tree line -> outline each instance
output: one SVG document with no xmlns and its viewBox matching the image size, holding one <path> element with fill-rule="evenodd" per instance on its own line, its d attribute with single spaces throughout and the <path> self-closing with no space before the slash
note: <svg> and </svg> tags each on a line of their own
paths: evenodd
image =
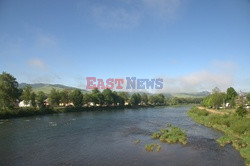
<svg viewBox="0 0 250 166">
<path fill-rule="evenodd" d="M 25 86 L 23 89 L 19 89 L 18 84 L 15 77 L 8 73 L 4 72 L 0 75 L 0 108 L 3 110 L 12 108 L 17 107 L 18 102 L 23 101 L 27 106 L 28 104 L 32 107 L 36 107 L 43 108 L 49 103 L 50 107 L 67 106 L 72 105 L 75 107 L 89 106 L 90 104 L 100 106 L 118 106 L 130 105 L 134 106 L 141 105 L 173 105 L 194 103 L 198 104 L 203 100 L 200 98 L 176 98 L 178 97 L 171 98 L 167 98 L 162 94 L 149 95 L 145 93 L 135 93 L 131 95 L 126 92 L 119 92 L 113 91 L 109 89 L 104 89 L 102 92 L 97 89 L 93 89 L 91 93 L 84 93 L 79 89 L 67 89 L 60 91 L 53 88 L 49 94 L 46 94 L 42 91 L 35 93 L 30 85 Z"/>
<path fill-rule="evenodd" d="M 233 87 L 229 87 L 226 92 L 221 92 L 219 88 L 218 89 L 217 87 L 212 90 L 212 94 L 208 96 L 203 99 L 202 104 L 203 106 L 213 108 L 218 109 L 221 107 L 226 108 L 224 107 L 230 108 L 234 108 L 238 106 L 239 106 L 243 107 L 245 104 L 250 103 L 250 93 L 246 94 L 247 95 L 238 94 Z"/>
</svg>

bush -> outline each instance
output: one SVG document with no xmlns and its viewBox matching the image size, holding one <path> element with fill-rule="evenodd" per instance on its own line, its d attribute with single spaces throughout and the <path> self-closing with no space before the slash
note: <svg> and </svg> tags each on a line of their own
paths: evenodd
<svg viewBox="0 0 250 166">
<path fill-rule="evenodd" d="M 238 107 L 236 110 L 236 114 L 241 117 L 243 117 L 247 114 L 247 110 L 242 106 Z"/>
<path fill-rule="evenodd" d="M 164 128 L 159 131 L 152 134 L 152 138 L 154 139 L 158 139 L 162 142 L 175 143 L 179 142 L 183 144 L 186 144 L 187 142 L 187 136 L 185 132 L 180 129 L 181 128 L 175 127 L 174 126 L 172 127 L 168 130 L 169 129 Z"/>
</svg>

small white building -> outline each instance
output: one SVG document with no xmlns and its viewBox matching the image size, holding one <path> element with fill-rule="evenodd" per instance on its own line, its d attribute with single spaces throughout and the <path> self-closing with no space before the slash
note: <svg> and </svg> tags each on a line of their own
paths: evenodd
<svg viewBox="0 0 250 166">
<path fill-rule="evenodd" d="M 30 102 L 27 104 L 26 105 L 23 99 L 21 102 L 19 102 L 18 106 L 21 107 L 30 107 L 31 106 L 31 102 Z"/>
<path fill-rule="evenodd" d="M 95 106 L 95 103 L 93 102 L 88 102 L 88 105 L 91 106 Z"/>
</svg>

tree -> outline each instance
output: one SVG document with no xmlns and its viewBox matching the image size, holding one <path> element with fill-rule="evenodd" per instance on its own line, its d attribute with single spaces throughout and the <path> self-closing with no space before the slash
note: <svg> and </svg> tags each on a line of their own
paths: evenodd
<svg viewBox="0 0 250 166">
<path fill-rule="evenodd" d="M 156 97 L 152 95 L 150 96 L 149 97 L 149 103 L 153 105 L 157 104 L 156 103 Z"/>
<path fill-rule="evenodd" d="M 112 105 L 114 102 L 113 94 L 111 90 L 109 89 L 104 89 L 102 92 L 102 93 L 104 97 L 104 103 L 107 105 Z"/>
<path fill-rule="evenodd" d="M 70 99 L 70 95 L 69 97 L 70 91 L 68 90 L 64 90 L 60 92 L 60 102 L 63 103 L 64 106 L 69 103 Z"/>
<path fill-rule="evenodd" d="M 158 104 L 162 105 L 163 103 L 164 105 L 165 96 L 163 94 L 159 94 L 155 97 L 158 97 L 156 99 Z"/>
<path fill-rule="evenodd" d="M 4 71 L 1 75 L 0 73 L 0 108 L 5 109 L 13 107 L 17 102 L 17 100 L 19 96 L 18 83 L 15 78 L 11 75 L 5 72 Z"/>
<path fill-rule="evenodd" d="M 125 100 L 123 101 L 128 101 L 129 97 L 129 94 L 126 92 L 120 92 L 119 95 L 121 97 Z"/>
<path fill-rule="evenodd" d="M 36 95 L 33 91 L 30 96 L 30 101 L 32 102 L 30 102 L 32 107 L 36 107 Z"/>
<path fill-rule="evenodd" d="M 83 93 L 83 104 L 89 104 L 87 103 L 92 102 L 92 94 L 85 93 L 84 95 Z"/>
<path fill-rule="evenodd" d="M 222 105 L 226 98 L 226 94 L 224 93 L 214 93 L 213 95 L 212 93 L 209 103 L 209 105 L 211 105 L 217 109 Z"/>
<path fill-rule="evenodd" d="M 119 104 L 120 99 L 118 94 L 116 94 L 118 93 L 114 91 L 112 92 L 113 104 L 116 105 L 117 105 L 118 102 Z"/>
<path fill-rule="evenodd" d="M 135 93 L 131 96 L 130 101 L 131 105 L 139 105 L 137 104 L 141 103 L 141 95 L 139 93 Z"/>
<path fill-rule="evenodd" d="M 26 105 L 30 103 L 31 99 L 32 87 L 30 85 L 26 85 L 23 90 L 23 92 L 21 98 L 24 102 Z"/>
<path fill-rule="evenodd" d="M 49 100 L 50 105 L 54 106 L 58 106 L 60 102 L 60 95 L 59 91 L 55 90 L 57 89 L 52 88 L 51 92 L 50 92 L 48 100 Z"/>
<path fill-rule="evenodd" d="M 83 103 L 83 95 L 79 89 L 75 89 L 70 95 L 71 100 L 73 103 L 75 107 L 82 107 Z"/>
<path fill-rule="evenodd" d="M 146 93 L 143 93 L 141 97 L 142 103 L 143 101 L 145 105 L 146 104 L 147 106 L 148 102 L 148 97 Z"/>
<path fill-rule="evenodd" d="M 125 99 L 122 97 L 118 95 L 117 98 L 118 96 L 118 100 L 119 106 L 124 106 L 125 102 Z"/>
<path fill-rule="evenodd" d="M 94 95 L 94 96 L 96 99 L 96 103 L 102 105 L 104 104 L 104 95 L 100 92 Z"/>
<path fill-rule="evenodd" d="M 232 99 L 236 99 L 234 98 L 238 95 L 234 88 L 231 87 L 227 89 L 227 101 L 231 101 Z"/>
<path fill-rule="evenodd" d="M 105 103 L 104 95 L 96 88 L 92 90 L 92 102 L 95 102 L 93 103 L 103 105 L 104 101 Z"/>
<path fill-rule="evenodd" d="M 46 99 L 47 98 L 44 92 L 40 91 L 39 91 L 36 97 L 37 104 L 39 108 L 44 108 L 45 104 L 44 106 L 44 102 Z"/>
</svg>

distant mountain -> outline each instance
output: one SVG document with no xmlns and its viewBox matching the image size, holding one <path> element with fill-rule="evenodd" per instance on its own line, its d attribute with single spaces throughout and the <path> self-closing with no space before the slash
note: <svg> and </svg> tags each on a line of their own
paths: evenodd
<svg viewBox="0 0 250 166">
<path fill-rule="evenodd" d="M 21 83 L 19 84 L 19 88 L 23 88 L 27 85 L 30 85 L 32 88 L 34 92 L 42 91 L 47 94 L 49 94 L 52 89 L 53 88 L 60 91 L 67 89 L 73 90 L 78 88 L 63 85 L 59 84 L 51 84 L 37 83 L 33 84 Z M 201 91 L 203 92 L 191 93 L 163 93 L 165 97 L 171 97 L 188 98 L 200 98 L 208 96 L 211 93 L 207 91 Z M 85 89 L 80 89 L 83 93 L 87 93 L 91 91 L 83 90 Z M 128 91 L 129 95 L 132 95 L 133 93 Z M 152 95 L 151 93 L 147 93 L 148 95 Z M 143 92 L 138 92 L 141 94 L 143 94 Z"/>
<path fill-rule="evenodd" d="M 171 98 L 175 97 L 182 98 L 202 98 L 207 96 L 210 95 L 210 92 L 206 91 L 201 91 L 203 92 L 189 93 L 163 93 L 163 95 L 167 98 Z M 155 95 L 152 93 L 145 93 L 150 96 L 151 95 Z M 142 95 L 145 92 L 136 92 Z M 129 95 L 131 95 L 134 93 L 132 92 L 128 92 Z"/>
<path fill-rule="evenodd" d="M 201 91 L 203 92 L 189 93 L 175 93 L 171 95 L 174 97 L 181 97 L 185 98 L 189 97 L 194 98 L 200 98 L 205 97 L 211 94 L 209 93 L 211 92 L 205 91 Z"/>
<path fill-rule="evenodd" d="M 34 92 L 42 91 L 47 94 L 51 93 L 50 92 L 53 88 L 57 90 L 61 91 L 65 89 L 71 89 L 69 90 L 79 89 L 77 88 L 71 87 L 59 84 L 48 84 L 40 83 L 30 84 L 24 83 L 20 83 L 19 86 L 19 88 L 24 88 L 26 85 L 30 85 L 32 88 Z M 89 91 L 81 89 L 80 90 L 85 93 Z"/>
</svg>

